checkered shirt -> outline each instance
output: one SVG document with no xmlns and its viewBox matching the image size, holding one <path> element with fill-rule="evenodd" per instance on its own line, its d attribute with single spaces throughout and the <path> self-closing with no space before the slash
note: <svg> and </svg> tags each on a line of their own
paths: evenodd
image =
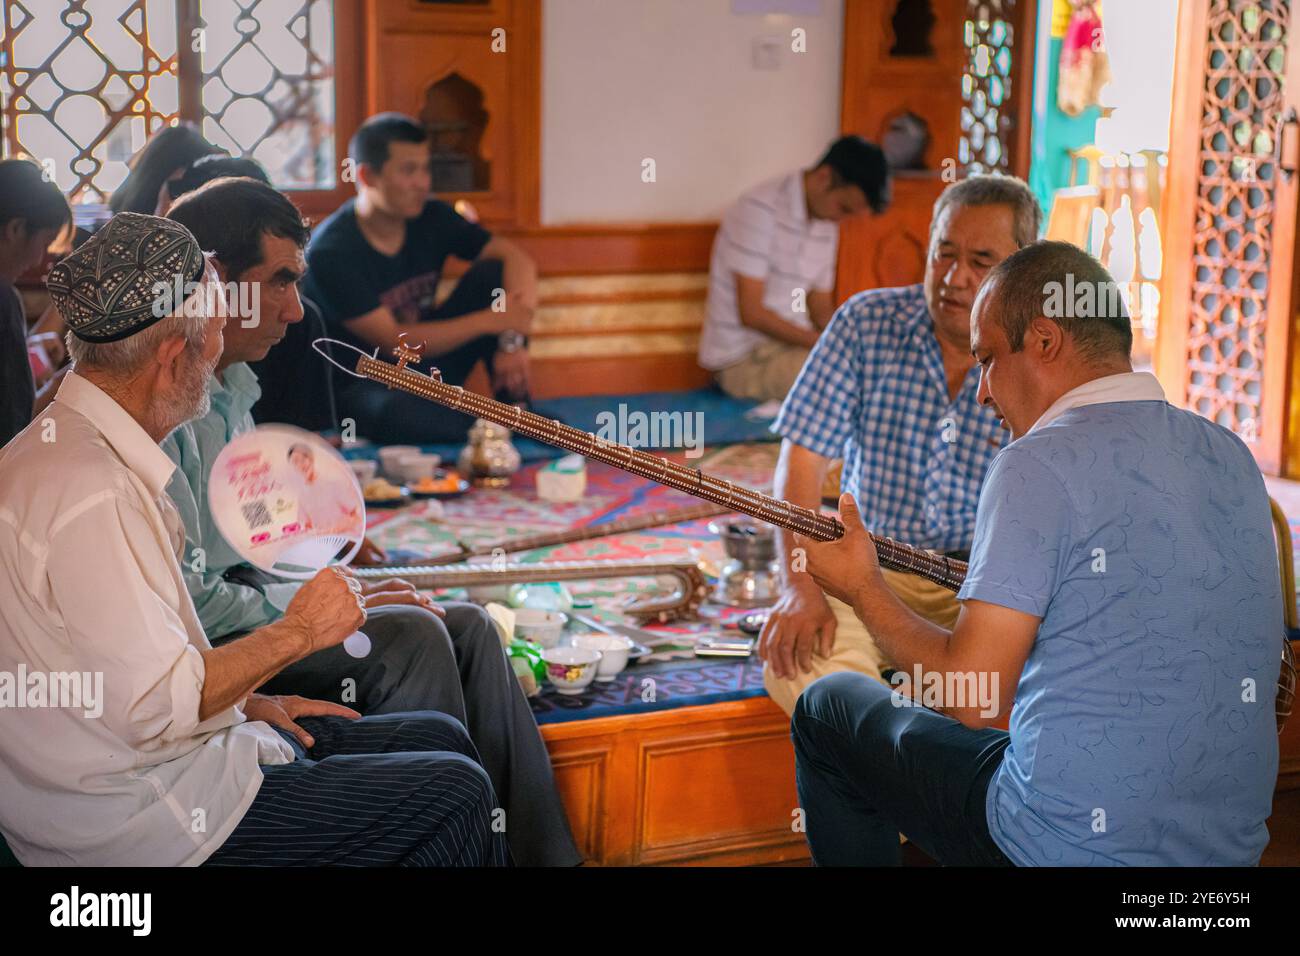
<svg viewBox="0 0 1300 956">
<path fill-rule="evenodd" d="M 839 308 L 809 357 L 771 429 L 777 434 L 825 458 L 843 458 L 842 490 L 854 493 L 866 525 L 874 532 L 937 551 L 968 550 L 972 544 L 980 488 L 991 461 L 1007 438 L 994 411 L 978 406 L 979 366 L 968 371 L 955 400 L 949 400 L 942 357 L 921 285 L 856 293 Z"/>
</svg>

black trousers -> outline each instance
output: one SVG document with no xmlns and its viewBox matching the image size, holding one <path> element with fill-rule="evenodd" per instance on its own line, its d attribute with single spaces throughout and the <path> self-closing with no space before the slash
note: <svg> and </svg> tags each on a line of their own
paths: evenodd
<svg viewBox="0 0 1300 956">
<path fill-rule="evenodd" d="M 401 391 L 392 390 L 375 382 L 350 379 L 341 385 L 338 402 L 340 416 L 355 420 L 357 434 L 380 444 L 435 444 L 464 442 L 473 421 L 471 417 Z M 463 275 L 444 303 L 422 318 L 429 321 L 455 318 L 491 307 L 494 290 L 503 285 L 503 266 L 500 260 L 478 260 Z M 491 375 L 499 338 L 493 334 L 478 337 L 437 356 L 427 355 L 422 371 L 432 365 L 438 368 L 443 381 L 453 385 L 463 385 L 476 365 L 482 361 Z"/>
<path fill-rule="evenodd" d="M 825 676 L 809 686 L 799 698 L 792 719 L 797 786 L 814 864 L 836 866 L 889 866 L 901 863 L 900 832 L 941 865 L 1010 866 L 990 835 L 984 808 L 990 782 L 1002 761 L 1010 737 L 1004 730 L 968 728 L 953 718 L 909 703 L 876 680 L 859 673 L 841 672 Z"/>
<path fill-rule="evenodd" d="M 300 722 L 316 741 L 309 751 L 283 730 L 299 758 L 288 764 L 263 767 L 264 781 L 248 811 L 224 844 L 205 862 L 215 866 L 498 866 L 510 863 L 504 832 L 493 821 L 500 818 L 491 784 L 462 725 L 445 714 L 415 712 L 353 719 L 337 717 L 303 718 Z"/>
</svg>

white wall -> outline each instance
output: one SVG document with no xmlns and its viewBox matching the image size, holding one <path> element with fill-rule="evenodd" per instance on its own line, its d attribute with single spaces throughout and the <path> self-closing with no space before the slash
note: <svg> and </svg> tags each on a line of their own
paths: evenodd
<svg viewBox="0 0 1300 956">
<path fill-rule="evenodd" d="M 1111 118 L 1098 121 L 1095 138 L 1097 146 L 1108 152 L 1135 152 L 1145 149 L 1168 150 L 1177 24 L 1178 0 L 1144 0 L 1140 3 L 1111 3 L 1102 5 L 1102 18 L 1113 79 L 1100 93 L 1102 104 L 1117 107 Z"/>
<path fill-rule="evenodd" d="M 541 218 L 546 225 L 582 222 L 657 221 L 702 221 L 715 219 L 740 192 L 770 176 L 812 164 L 839 132 L 843 0 L 822 0 L 817 14 L 733 14 L 731 0 L 546 0 L 543 13 Z M 765 72 L 752 66 L 754 38 L 780 36 L 779 69 Z M 806 29 L 807 53 L 791 52 L 791 30 Z M 642 160 L 655 159 L 657 182 L 642 183 Z"/>
</svg>

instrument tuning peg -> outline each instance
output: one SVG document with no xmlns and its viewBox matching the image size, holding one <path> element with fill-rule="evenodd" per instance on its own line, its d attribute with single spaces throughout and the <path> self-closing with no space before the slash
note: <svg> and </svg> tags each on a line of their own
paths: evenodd
<svg viewBox="0 0 1300 956">
<path fill-rule="evenodd" d="M 422 356 L 425 346 L 424 342 L 410 342 L 407 332 L 400 332 L 398 336 L 398 344 L 393 351 L 397 358 L 397 367 L 402 370 L 410 363 L 418 364 L 422 360 Z"/>
</svg>

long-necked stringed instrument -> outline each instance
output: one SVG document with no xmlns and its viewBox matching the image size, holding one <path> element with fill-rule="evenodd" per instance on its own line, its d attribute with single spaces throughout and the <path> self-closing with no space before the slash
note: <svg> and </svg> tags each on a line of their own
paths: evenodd
<svg viewBox="0 0 1300 956">
<path fill-rule="evenodd" d="M 837 519 L 735 484 L 604 439 L 559 422 L 442 382 L 436 369 L 426 375 L 406 366 L 422 359 L 423 344 L 408 344 L 404 332 L 395 351 L 396 365 L 359 351 L 355 371 L 339 365 L 349 372 L 503 426 L 535 440 L 554 445 L 720 505 L 728 509 L 819 541 L 833 541 L 843 536 L 845 527 Z M 893 570 L 916 574 L 952 591 L 959 591 L 967 570 L 967 563 L 872 534 L 880 566 Z M 1279 733 L 1289 715 L 1297 682 L 1296 668 L 1289 641 L 1284 639 L 1275 710 Z M 340 364 L 319 347 L 323 339 L 313 344 L 329 361 Z"/>
<path fill-rule="evenodd" d="M 407 366 L 420 360 L 423 346 L 408 344 L 402 334 L 395 365 L 361 352 L 354 368 L 357 375 L 501 425 L 521 435 L 574 452 L 779 527 L 819 541 L 832 541 L 844 536 L 844 526 L 835 517 L 807 509 L 736 484 L 599 437 L 545 417 L 442 382 L 436 369 L 425 375 Z M 914 574 L 954 591 L 959 589 L 966 573 L 967 563 L 872 534 L 881 567 Z"/>
<path fill-rule="evenodd" d="M 418 587 L 430 589 L 483 586 L 503 583 L 533 583 L 559 581 L 668 576 L 674 579 L 676 587 L 670 594 L 638 600 L 622 610 L 640 623 L 664 623 L 682 617 L 693 617 L 707 595 L 706 580 L 698 565 L 687 557 L 675 559 L 660 557 L 655 559 L 619 561 L 575 562 L 503 563 L 499 565 L 471 565 L 457 564 L 440 566 L 420 565 L 353 568 L 353 574 L 363 581 L 374 581 L 392 577 L 403 579 Z"/>
</svg>

